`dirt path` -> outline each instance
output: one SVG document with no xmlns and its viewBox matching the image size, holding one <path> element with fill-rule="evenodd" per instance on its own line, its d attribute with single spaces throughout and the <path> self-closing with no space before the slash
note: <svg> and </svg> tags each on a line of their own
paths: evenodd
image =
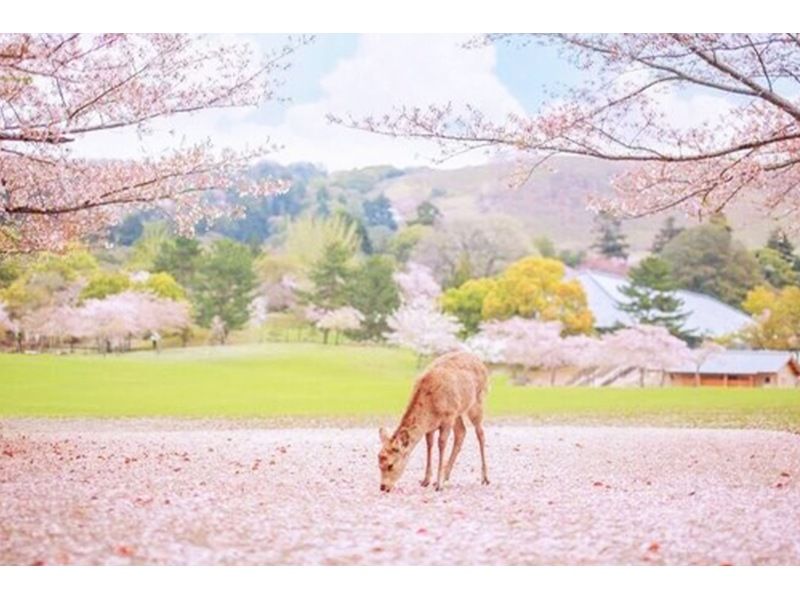
<svg viewBox="0 0 800 598">
<path fill-rule="evenodd" d="M 489 426 L 486 436 L 492 486 L 480 486 L 476 443 L 471 430 L 449 488 L 440 494 L 420 487 L 424 448 L 419 446 L 397 491 L 387 496 L 378 491 L 377 431 L 356 428 L 281 429 L 164 425 L 153 431 L 136 419 L 126 422 L 7 420 L 0 423 L 0 563 L 136 563 L 261 564 L 284 563 L 363 564 L 373 563 L 486 564 L 632 563 L 637 564 L 800 564 L 800 436 L 767 431 Z"/>
</svg>

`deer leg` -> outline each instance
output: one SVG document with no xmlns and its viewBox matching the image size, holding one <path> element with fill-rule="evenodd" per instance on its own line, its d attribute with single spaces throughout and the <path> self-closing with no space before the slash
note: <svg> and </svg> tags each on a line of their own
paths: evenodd
<svg viewBox="0 0 800 598">
<path fill-rule="evenodd" d="M 454 430 L 454 443 L 450 457 L 445 470 L 445 482 L 449 481 L 451 472 L 462 446 L 466 433 L 466 428 L 463 419 L 460 417 L 456 419 Z"/>
<path fill-rule="evenodd" d="M 427 487 L 430 483 L 432 475 L 432 451 L 435 431 L 429 432 L 425 435 L 426 440 L 427 458 L 424 479 L 420 483 L 423 487 Z"/>
<path fill-rule="evenodd" d="M 485 453 L 485 440 L 484 431 L 482 426 L 482 422 L 479 420 L 474 423 L 479 446 L 482 466 L 482 484 L 487 485 L 490 483 L 488 477 Z"/>
<path fill-rule="evenodd" d="M 437 476 L 437 480 L 435 488 L 438 492 L 443 489 L 443 483 L 444 465 L 446 445 L 452 428 L 452 424 L 448 423 L 446 424 L 442 424 L 439 429 L 438 445 L 439 451 L 439 458 Z"/>
</svg>

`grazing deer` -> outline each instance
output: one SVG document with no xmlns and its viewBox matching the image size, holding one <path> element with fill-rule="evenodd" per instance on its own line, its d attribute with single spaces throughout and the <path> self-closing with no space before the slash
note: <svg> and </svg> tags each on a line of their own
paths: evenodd
<svg viewBox="0 0 800 598">
<path fill-rule="evenodd" d="M 401 476 L 411 453 L 422 437 L 426 437 L 427 455 L 425 475 L 420 485 L 429 486 L 432 474 L 432 454 L 434 435 L 438 429 L 439 460 L 435 489 L 439 491 L 448 479 L 461 448 L 466 432 L 464 417 L 469 418 L 475 428 L 479 444 L 482 467 L 482 484 L 489 484 L 485 454 L 483 421 L 483 403 L 487 390 L 488 376 L 487 367 L 475 356 L 466 352 L 456 351 L 444 355 L 435 360 L 417 379 L 407 408 L 396 431 L 390 436 L 384 428 L 380 428 L 381 449 L 379 455 L 379 464 L 381 475 L 380 491 L 390 492 Z M 444 465 L 444 455 L 450 431 L 454 431 L 454 445 L 445 469 Z"/>
</svg>

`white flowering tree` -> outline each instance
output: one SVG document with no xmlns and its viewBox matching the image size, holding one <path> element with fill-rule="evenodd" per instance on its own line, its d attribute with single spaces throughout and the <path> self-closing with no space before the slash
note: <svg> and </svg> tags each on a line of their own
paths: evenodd
<svg viewBox="0 0 800 598">
<path fill-rule="evenodd" d="M 88 337 L 96 339 L 99 345 L 105 344 L 106 351 L 113 346 L 119 346 L 134 337 L 142 337 L 149 333 L 170 333 L 177 332 L 188 326 L 190 322 L 189 306 L 186 302 L 163 299 L 148 293 L 128 291 L 99 299 L 89 299 L 82 307 L 77 308 L 74 319 L 78 328 L 70 331 L 73 336 Z"/>
<path fill-rule="evenodd" d="M 401 295 L 401 300 L 404 305 L 414 305 L 422 303 L 433 304 L 442 292 L 442 289 L 433 276 L 431 269 L 426 266 L 413 262 L 409 262 L 404 271 L 396 272 L 393 276 L 394 280 L 398 287 Z"/>
<path fill-rule="evenodd" d="M 590 383 L 594 380 L 598 368 L 615 365 L 610 359 L 603 339 L 584 335 L 577 335 L 562 338 L 561 349 L 567 364 L 583 370 L 591 370 L 588 379 Z"/>
<path fill-rule="evenodd" d="M 335 332 L 335 344 L 338 344 L 339 339 L 339 335 L 343 332 L 358 330 L 361 326 L 364 319 L 363 314 L 358 310 L 348 306 L 325 312 L 317 319 L 315 324 L 317 328 L 323 332 L 323 341 L 326 345 L 331 331 Z"/>
<path fill-rule="evenodd" d="M 689 352 L 689 360 L 695 368 L 695 385 L 699 387 L 700 381 L 700 369 L 705 362 L 713 355 L 725 351 L 725 348 L 718 344 L 710 341 L 705 341 L 699 346 Z"/>
<path fill-rule="evenodd" d="M 638 369 L 640 373 L 640 385 L 644 387 L 645 373 L 647 370 L 664 372 L 667 368 L 679 366 L 689 360 L 691 354 L 686 343 L 670 334 L 666 328 L 660 326 L 644 325 L 639 325 L 633 327 L 621 329 L 605 337 L 604 342 L 607 354 L 619 363 L 623 363 Z"/>
<path fill-rule="evenodd" d="M 269 313 L 269 303 L 268 298 L 264 295 L 257 295 L 251 302 L 248 307 L 249 317 L 249 326 L 259 331 L 259 341 L 263 341 L 263 329 L 268 319 Z"/>
<path fill-rule="evenodd" d="M 13 333 L 16 335 L 17 329 L 18 331 L 17 325 L 10 317 L 7 312 L 4 304 L 0 302 L 0 341 L 8 333 Z"/>
<path fill-rule="evenodd" d="M 402 306 L 386 320 L 391 331 L 384 336 L 390 344 L 408 348 L 416 352 L 421 363 L 423 357 L 441 354 L 462 346 L 457 337 L 461 330 L 461 324 L 454 318 L 437 310 L 432 303 L 419 302 L 415 304 L 407 304 Z"/>
<path fill-rule="evenodd" d="M 505 364 L 505 340 L 480 332 L 467 339 L 464 343 L 467 349 L 482 359 L 484 362 L 492 364 Z"/>
<path fill-rule="evenodd" d="M 551 384 L 557 368 L 567 364 L 566 355 L 562 347 L 561 322 L 546 322 L 518 317 L 514 317 L 507 320 L 482 323 L 477 339 L 473 337 L 470 346 L 477 347 L 479 353 L 481 346 L 488 348 L 487 354 L 496 362 L 504 363 L 520 373 L 524 380 L 529 370 L 534 368 L 545 369 L 551 371 Z"/>
<path fill-rule="evenodd" d="M 223 319 L 219 315 L 215 315 L 212 319 L 210 325 L 210 335 L 209 340 L 211 344 L 218 344 L 223 345 L 226 343 L 228 331 L 227 327 Z"/>
</svg>

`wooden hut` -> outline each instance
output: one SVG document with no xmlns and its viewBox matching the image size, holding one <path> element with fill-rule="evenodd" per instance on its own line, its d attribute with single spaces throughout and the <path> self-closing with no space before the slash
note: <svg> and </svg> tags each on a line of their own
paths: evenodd
<svg viewBox="0 0 800 598">
<path fill-rule="evenodd" d="M 776 351 L 732 350 L 711 355 L 699 368 L 693 364 L 686 364 L 668 371 L 671 384 L 677 386 L 757 387 L 800 387 L 800 363 L 795 355 L 789 352 Z"/>
</svg>

